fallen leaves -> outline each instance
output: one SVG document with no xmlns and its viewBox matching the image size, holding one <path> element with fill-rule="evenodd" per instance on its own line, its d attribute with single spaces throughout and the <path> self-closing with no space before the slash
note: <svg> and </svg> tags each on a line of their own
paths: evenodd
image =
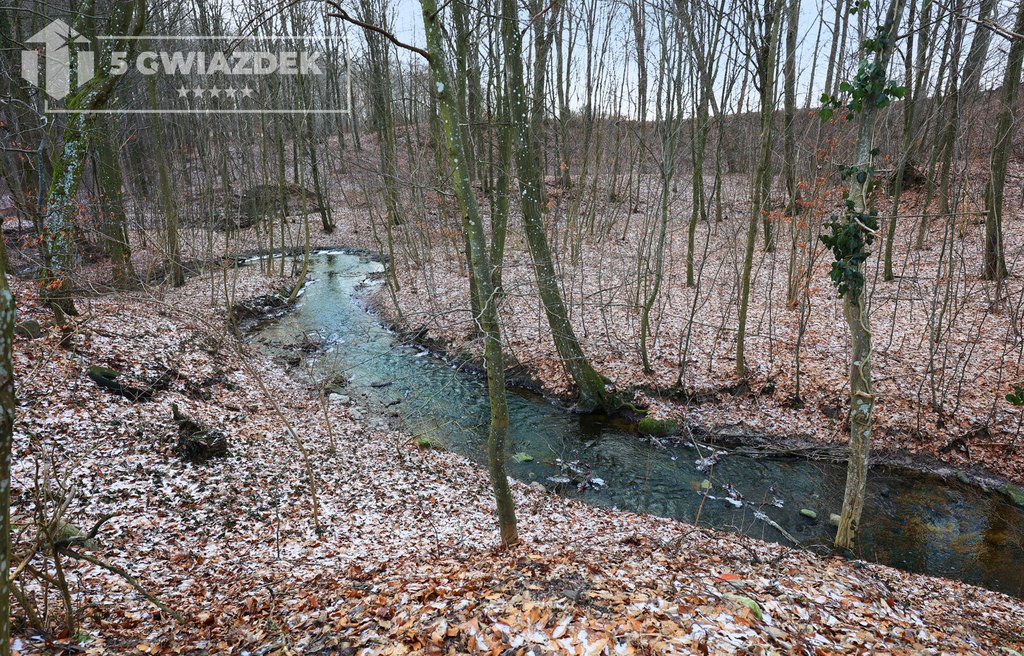
<svg viewBox="0 0 1024 656">
<path fill-rule="evenodd" d="M 357 420 L 349 409 L 360 402 L 329 404 L 330 427 L 316 393 L 250 347 L 245 368 L 232 337 L 213 332 L 224 308 L 209 304 L 209 280 L 199 278 L 161 300 L 142 294 L 94 298 L 69 350 L 57 346 L 58 335 L 18 342 L 19 412 L 15 474 L 16 514 L 29 512 L 36 464 L 69 472 L 88 501 L 75 508 L 84 526 L 111 510 L 119 513 L 100 534 L 102 557 L 136 575 L 149 590 L 190 619 L 178 626 L 107 571 L 79 562 L 67 563 L 86 653 L 379 654 L 526 654 L 853 653 L 990 652 L 1001 646 L 1024 648 L 1019 633 L 1024 604 L 1004 595 L 869 564 L 856 565 L 661 519 L 590 507 L 514 483 L 523 544 L 510 552 L 499 552 L 493 505 L 483 469 L 452 453 L 418 448 L 363 407 Z M 231 456 L 197 466 L 173 455 L 172 402 L 231 439 Z M 141 381 L 171 362 L 181 376 L 145 404 L 100 392 L 86 375 L 87 365 L 101 358 Z M 259 375 L 314 458 L 323 532 L 313 531 L 308 475 L 270 404 L 252 376 Z M 278 282 L 248 269 L 237 274 L 240 293 L 258 295 Z M 44 652 L 55 647 L 21 627 L 16 653 Z M 21 314 L 47 320 L 22 284 L 16 282 Z"/>
</svg>

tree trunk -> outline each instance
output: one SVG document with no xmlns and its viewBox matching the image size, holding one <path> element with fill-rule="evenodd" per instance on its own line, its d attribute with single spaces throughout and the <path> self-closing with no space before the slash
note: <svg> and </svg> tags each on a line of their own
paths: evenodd
<svg viewBox="0 0 1024 656">
<path fill-rule="evenodd" d="M 760 89 L 760 139 L 758 153 L 758 162 L 752 183 L 752 203 L 747 232 L 741 280 L 735 373 L 739 377 L 744 377 L 747 373 L 745 357 L 745 341 L 754 252 L 757 238 L 758 222 L 763 219 L 765 231 L 764 242 L 766 252 L 772 249 L 771 223 L 767 215 L 767 209 L 771 178 L 770 172 L 775 70 L 775 57 L 780 21 L 778 15 L 782 5 L 781 0 L 766 0 L 763 21 L 763 33 L 756 49 L 756 66 Z M 751 15 L 749 23 L 754 24 L 755 20 Z"/>
<path fill-rule="evenodd" d="M 1015 39 L 1011 44 L 1000 97 L 995 142 L 991 155 L 990 174 L 985 194 L 986 208 L 984 268 L 984 278 L 988 280 L 1000 280 L 1007 275 L 1002 236 L 1002 217 L 1008 160 L 1013 145 L 1014 125 L 1014 111 L 1021 79 L 1022 65 L 1024 58 L 1024 39 Z M 1018 7 L 1013 31 L 1018 34 L 1024 33 L 1024 3 Z"/>
<path fill-rule="evenodd" d="M 63 145 L 56 161 L 46 202 L 44 218 L 46 229 L 42 246 L 44 265 L 42 275 L 44 286 L 44 297 L 57 316 L 58 322 L 63 322 L 64 315 L 76 315 L 77 311 L 70 295 L 70 279 L 76 231 L 77 194 L 88 150 L 89 135 L 96 115 L 91 111 L 104 107 L 112 95 L 120 76 L 112 76 L 102 62 L 97 62 L 96 75 L 66 98 L 66 108 L 72 112 L 63 133 Z M 145 7 L 142 0 L 118 0 L 109 9 L 107 33 L 138 36 L 142 31 L 145 19 Z M 132 51 L 133 40 L 111 41 L 104 51 L 109 59 L 110 50 Z M 81 15 L 92 16 L 93 3 L 87 2 L 80 10 Z"/>
<path fill-rule="evenodd" d="M 533 262 L 539 292 L 562 365 L 576 385 L 579 393 L 578 406 L 584 410 L 592 410 L 599 407 L 611 412 L 618 408 L 618 400 L 606 390 L 604 379 L 595 371 L 586 358 L 575 334 L 562 298 L 554 268 L 543 218 L 541 195 L 542 178 L 534 152 L 535 144 L 530 132 L 530 115 L 526 100 L 522 58 L 522 37 L 519 31 L 517 5 L 513 0 L 502 0 L 502 28 L 511 124 L 515 130 L 516 164 L 520 188 L 521 208 L 526 238 Z"/>
<path fill-rule="evenodd" d="M 908 92 L 903 104 L 904 119 L 902 148 L 900 154 L 896 159 L 896 169 L 894 177 L 891 216 L 888 221 L 884 251 L 883 280 L 890 281 L 894 279 L 892 260 L 896 229 L 906 170 L 911 161 L 915 113 L 923 77 L 920 73 L 914 76 L 914 32 L 913 27 L 917 9 L 917 3 L 911 3 L 908 24 L 908 33 L 905 49 L 905 84 Z M 917 53 L 917 67 L 924 67 L 923 57 L 928 45 L 928 33 L 927 24 L 930 14 L 931 0 L 926 0 L 921 20 L 923 27 Z"/>
<path fill-rule="evenodd" d="M 872 337 L 867 304 L 861 284 L 848 289 L 844 295 L 844 312 L 851 336 L 850 393 L 850 453 L 844 499 L 835 543 L 838 548 L 851 548 L 857 536 L 864 503 L 869 460 L 872 418 L 875 402 L 871 375 Z M 848 208 L 847 222 L 857 222 L 868 212 L 873 156 L 873 135 L 879 105 L 869 96 L 861 113 L 856 149 L 856 174 L 851 177 L 848 199 L 852 205 Z M 883 44 L 876 53 L 874 63 L 884 79 L 893 47 L 893 35 L 899 26 L 905 0 L 892 0 L 886 20 L 875 39 Z M 863 263 L 856 263 L 857 274 L 863 276 Z"/>
<path fill-rule="evenodd" d="M 492 283 L 499 299 L 503 293 L 502 275 L 510 202 L 512 155 L 514 135 L 504 82 L 499 84 L 498 111 L 498 169 L 494 205 L 491 222 L 491 249 Z"/>
<path fill-rule="evenodd" d="M 796 53 L 800 6 L 800 0 L 789 0 L 786 22 L 786 59 L 784 65 L 784 176 L 787 193 L 786 216 L 790 219 L 791 237 L 791 248 L 787 279 L 787 301 L 790 306 L 796 306 L 798 293 L 800 286 L 797 263 L 799 225 L 797 217 L 800 211 L 796 169 L 797 162 L 795 128 L 796 96 Z"/>
<path fill-rule="evenodd" d="M 421 0 L 427 46 L 436 87 L 442 127 L 452 167 L 454 191 L 462 214 L 462 224 L 470 245 L 470 260 L 477 282 L 479 329 L 485 340 L 485 363 L 490 410 L 490 426 L 488 438 L 488 469 L 497 504 L 497 512 L 502 546 L 509 547 L 518 542 L 514 503 L 505 471 L 506 447 L 509 423 L 505 377 L 498 311 L 490 274 L 491 265 L 483 222 L 472 183 L 471 168 L 467 158 L 468 150 L 461 126 L 465 118 L 459 111 L 460 107 L 454 96 L 455 89 L 445 63 L 438 12 L 435 0 Z"/>
<path fill-rule="evenodd" d="M 4 243 L 0 238 L 0 370 L 4 371 L 0 379 L 0 656 L 9 656 L 11 652 L 10 600 L 12 595 L 12 587 L 9 577 L 11 558 L 11 466 L 16 403 L 13 364 L 13 345 L 16 310 L 15 300 L 8 286 L 6 275 L 6 256 Z"/>
<path fill-rule="evenodd" d="M 116 287 L 123 288 L 128 286 L 136 279 L 131 260 L 131 250 L 127 231 L 123 195 L 123 180 L 119 153 L 113 144 L 114 121 L 110 120 L 99 133 L 97 146 L 98 174 L 102 197 L 100 202 L 102 218 L 102 228 L 107 250 L 111 257 L 113 280 Z"/>
<path fill-rule="evenodd" d="M 151 122 L 156 144 L 156 158 L 158 170 L 160 203 L 164 221 L 165 248 L 167 253 L 170 283 L 176 287 L 184 285 L 185 279 L 181 261 L 177 208 L 174 198 L 163 129 L 163 124 L 158 115 L 154 115 Z M 151 107 L 156 108 L 156 99 L 155 78 L 151 76 L 148 80 Z"/>
</svg>

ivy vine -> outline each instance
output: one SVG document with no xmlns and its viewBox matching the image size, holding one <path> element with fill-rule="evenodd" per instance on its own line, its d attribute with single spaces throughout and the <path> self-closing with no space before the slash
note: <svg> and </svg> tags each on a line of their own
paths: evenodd
<svg viewBox="0 0 1024 656">
<path fill-rule="evenodd" d="M 856 115 L 868 110 L 874 111 L 888 106 L 892 100 L 905 97 L 906 88 L 887 79 L 885 66 L 878 61 L 880 54 L 891 47 L 892 24 L 887 23 L 878 27 L 875 36 L 864 41 L 862 48 L 863 54 L 853 79 L 840 84 L 841 95 L 822 94 L 819 114 L 823 120 L 831 120 L 837 111 L 843 112 L 846 120 L 853 120 Z M 860 212 L 847 194 L 845 217 L 833 216 L 825 226 L 829 233 L 821 235 L 820 239 L 832 252 L 835 258 L 829 274 L 841 298 L 848 294 L 858 299 L 866 283 L 861 267 L 869 255 L 868 247 L 873 243 L 878 227 L 878 211 Z M 847 166 L 840 170 L 842 179 L 855 178 L 865 195 L 871 193 L 871 167 Z M 850 13 L 867 9 L 867 0 L 857 0 Z M 871 149 L 871 157 L 878 154 L 878 149 Z"/>
<path fill-rule="evenodd" d="M 878 226 L 878 211 L 863 213 L 854 212 L 853 201 L 847 200 L 847 216 L 843 218 L 833 215 L 825 227 L 831 233 L 820 236 L 821 241 L 832 251 L 835 258 L 829 273 L 840 298 L 849 293 L 855 298 L 859 297 L 865 284 L 865 278 L 860 268 L 870 254 L 867 248 L 873 243 Z"/>
<path fill-rule="evenodd" d="M 1018 407 L 1024 407 L 1024 388 L 1019 384 L 1015 384 L 1012 391 L 1005 396 L 1005 399 L 1012 405 Z"/>
</svg>

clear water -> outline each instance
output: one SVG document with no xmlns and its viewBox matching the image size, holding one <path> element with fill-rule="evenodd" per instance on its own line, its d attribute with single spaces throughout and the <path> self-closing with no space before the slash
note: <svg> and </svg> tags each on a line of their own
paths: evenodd
<svg viewBox="0 0 1024 656">
<path fill-rule="evenodd" d="M 571 414 L 532 394 L 510 394 L 511 454 L 529 454 L 531 461 L 508 460 L 510 474 L 522 480 L 537 481 L 592 504 L 663 516 L 788 544 L 790 540 L 762 518 L 770 518 L 804 546 L 826 550 L 835 534 L 828 515 L 840 512 L 846 467 L 796 458 L 756 458 L 703 446 L 652 443 L 624 426 L 601 418 Z M 383 265 L 363 255 L 325 252 L 312 258 L 311 279 L 296 310 L 262 328 L 257 337 L 269 350 L 284 348 L 314 334 L 326 340 L 327 351 L 308 356 L 321 374 L 341 375 L 350 380 L 345 395 L 357 390 L 399 415 L 405 430 L 483 463 L 488 417 L 487 395 L 482 379 L 416 347 L 403 344 L 358 302 L 379 283 Z M 872 469 L 857 556 L 907 570 L 958 579 L 1021 597 L 1024 593 L 1024 512 L 997 494 L 938 478 L 882 468 Z M 800 515 L 801 508 L 815 511 L 817 520 Z M 716 458 L 713 468 L 700 465 L 700 459 Z"/>
</svg>

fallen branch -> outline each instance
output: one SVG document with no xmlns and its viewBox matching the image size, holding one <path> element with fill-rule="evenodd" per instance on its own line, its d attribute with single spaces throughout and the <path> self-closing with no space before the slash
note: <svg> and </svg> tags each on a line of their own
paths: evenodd
<svg viewBox="0 0 1024 656">
<path fill-rule="evenodd" d="M 801 546 L 800 542 L 780 525 L 764 513 L 760 511 L 755 511 L 754 517 L 764 522 L 775 529 L 786 538 L 792 542 L 796 546 Z"/>
<path fill-rule="evenodd" d="M 186 621 L 184 616 L 166 605 L 149 592 L 132 576 L 124 569 L 112 564 L 107 563 L 97 558 L 87 554 L 77 552 L 69 548 L 65 547 L 58 550 L 63 554 L 75 559 L 82 560 L 107 570 L 121 577 L 155 606 L 183 625 Z"/>
</svg>

